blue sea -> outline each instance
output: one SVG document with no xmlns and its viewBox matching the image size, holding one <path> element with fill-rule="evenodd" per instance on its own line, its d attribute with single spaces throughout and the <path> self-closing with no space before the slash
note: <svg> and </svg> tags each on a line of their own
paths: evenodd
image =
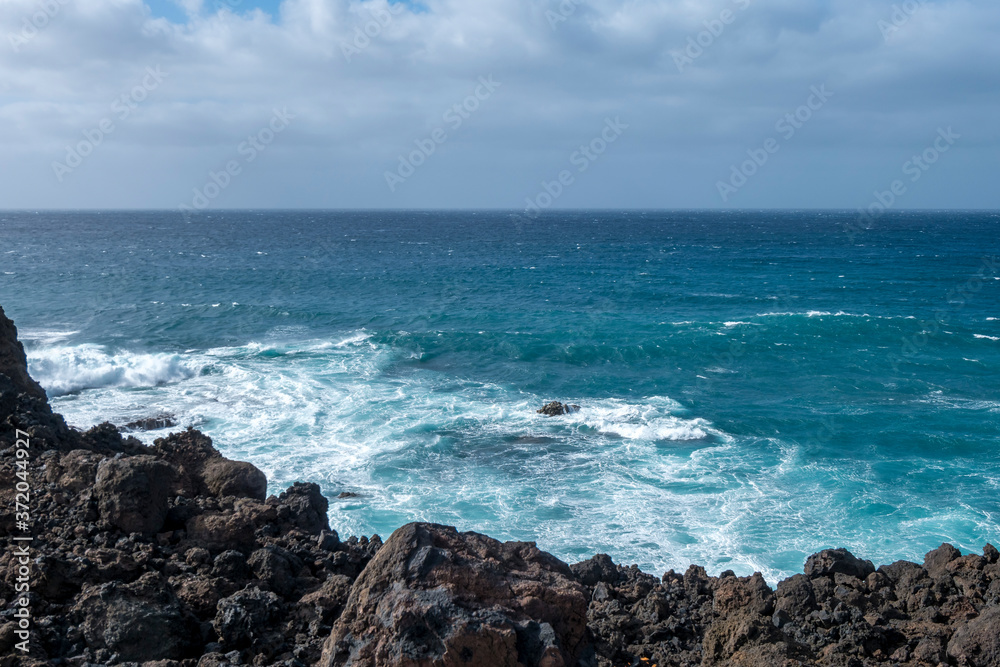
<svg viewBox="0 0 1000 667">
<path fill-rule="evenodd" d="M 533 219 L 504 212 L 240 212 L 203 213 L 187 219 L 174 212 L 0 213 L 0 303 L 19 326 L 34 374 L 68 422 L 80 428 L 167 413 L 208 433 L 228 457 L 251 461 L 267 473 L 273 493 L 298 480 L 318 482 L 330 500 L 330 522 L 342 535 L 387 534 L 410 520 L 440 522 L 506 539 L 531 540 L 570 563 L 600 552 L 655 573 L 700 562 L 712 573 L 762 571 L 770 581 L 800 571 L 809 553 L 840 545 L 877 562 L 916 558 L 945 541 L 972 552 L 1000 536 L 1000 212 L 895 212 L 861 224 L 856 212 L 548 212 Z M 534 412 L 551 399 L 578 404 L 580 412 L 552 418 Z M 147 442 L 166 433 L 138 434 Z"/>
</svg>

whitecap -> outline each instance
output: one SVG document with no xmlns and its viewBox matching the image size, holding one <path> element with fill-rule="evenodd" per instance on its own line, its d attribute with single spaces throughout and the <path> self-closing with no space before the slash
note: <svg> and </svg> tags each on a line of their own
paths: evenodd
<svg viewBox="0 0 1000 667">
<path fill-rule="evenodd" d="M 31 350 L 28 355 L 29 371 L 50 396 L 54 397 L 89 389 L 112 387 L 153 387 L 190 378 L 198 371 L 177 354 L 118 351 L 111 352 L 99 345 L 86 344 L 77 346 L 59 346 Z"/>
</svg>

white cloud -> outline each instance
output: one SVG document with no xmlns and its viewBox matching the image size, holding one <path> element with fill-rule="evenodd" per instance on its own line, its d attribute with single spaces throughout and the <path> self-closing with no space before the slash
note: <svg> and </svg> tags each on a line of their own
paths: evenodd
<svg viewBox="0 0 1000 667">
<path fill-rule="evenodd" d="M 182 26 L 155 17 L 137 0 L 48 0 L 56 9 L 30 38 L 21 32 L 45 3 L 41 0 L 6 0 L 0 4 L 0 207 L 175 206 L 271 115 L 273 108 L 288 108 L 298 115 L 290 129 L 214 203 L 220 206 L 516 206 L 610 115 L 622 115 L 633 127 L 579 187 L 559 201 L 568 206 L 718 206 L 714 184 L 731 162 L 772 132 L 775 119 L 798 104 L 810 85 L 826 82 L 839 94 L 732 204 L 740 206 L 849 206 L 862 203 L 909 147 L 917 150 L 941 123 L 965 130 L 950 167 L 927 179 L 912 205 L 1000 206 L 984 168 L 998 141 L 993 116 L 997 105 L 1000 7 L 990 1 L 928 0 L 885 42 L 877 22 L 891 15 L 893 3 L 844 0 L 806 4 L 791 0 L 688 1 L 596 0 L 581 3 L 553 29 L 545 11 L 559 11 L 559 0 L 435 0 L 391 14 L 386 1 L 286 0 L 275 18 L 258 11 L 215 11 L 213 2 L 183 1 L 190 20 Z M 504 84 L 397 193 L 389 194 L 382 175 L 414 141 L 441 124 L 444 112 L 469 94 L 479 76 L 490 74 Z M 54 177 L 51 163 L 111 112 L 111 101 L 126 94 L 156 65 L 170 74 L 62 184 Z M 736 16 L 692 64 L 679 73 L 672 55 L 728 9 Z M 354 39 L 369 26 L 368 44 L 358 49 Z"/>
</svg>

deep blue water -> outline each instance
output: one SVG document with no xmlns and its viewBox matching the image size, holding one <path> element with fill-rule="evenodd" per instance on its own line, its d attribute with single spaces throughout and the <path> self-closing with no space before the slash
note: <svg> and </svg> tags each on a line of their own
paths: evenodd
<svg viewBox="0 0 1000 667">
<path fill-rule="evenodd" d="M 273 492 L 297 480 L 318 481 L 331 499 L 330 523 L 343 534 L 386 534 L 411 519 L 437 521 L 507 539 L 526 539 L 571 562 L 601 551 L 656 572 L 695 562 L 744 574 L 760 569 L 771 580 L 800 570 L 808 553 L 839 545 L 879 562 L 918 557 L 945 541 L 975 552 L 1000 535 L 1000 213 L 893 213 L 866 230 L 844 231 L 858 222 L 852 212 L 594 212 L 550 213 L 530 222 L 488 212 L 221 212 L 185 220 L 178 213 L 109 213 L 0 213 L 0 302 L 21 328 L 33 371 L 70 423 L 81 427 L 168 412 L 210 434 L 227 456 L 253 461 L 268 474 Z M 533 412 L 549 399 L 578 403 L 580 413 L 548 419 Z M 336 499 L 343 490 L 361 497 Z"/>
</svg>

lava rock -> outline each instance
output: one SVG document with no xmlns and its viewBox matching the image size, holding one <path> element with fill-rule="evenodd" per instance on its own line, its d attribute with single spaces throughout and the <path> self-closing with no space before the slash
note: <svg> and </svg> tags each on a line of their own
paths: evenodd
<svg viewBox="0 0 1000 667">
<path fill-rule="evenodd" d="M 94 491 L 102 518 L 126 533 L 156 533 L 164 526 L 168 509 L 168 503 L 177 474 L 172 466 L 152 456 L 137 456 L 126 458 L 116 458 L 104 461 L 98 466 Z"/>
<path fill-rule="evenodd" d="M 86 589 L 72 609 L 88 647 L 92 649 L 106 649 L 117 654 L 121 661 L 147 661 L 167 659 L 183 659 L 197 656 L 200 652 L 196 619 L 184 609 L 163 577 L 157 573 L 148 573 L 132 584 L 110 583 Z"/>
<path fill-rule="evenodd" d="M 552 401 L 536 411 L 536 413 L 545 415 L 546 416 L 556 416 L 573 413 L 580 410 L 580 405 L 566 404 L 556 401 Z"/>
<path fill-rule="evenodd" d="M 255 640 L 263 636 L 271 629 L 271 625 L 281 616 L 281 600 L 272 592 L 264 591 L 256 587 L 248 587 L 218 602 L 218 612 L 212 625 L 227 648 L 245 648 L 251 646 Z"/>
<path fill-rule="evenodd" d="M 331 632 L 319 664 L 325 667 L 337 665 L 393 667 L 436 664 L 447 665 L 467 664 L 512 667 L 519 665 L 575 666 L 585 649 L 587 595 L 583 586 L 575 580 L 569 566 L 529 543 L 502 542 L 474 533 L 458 533 L 455 528 L 429 524 L 411 524 L 399 529 L 389 538 L 353 585 L 347 606 Z"/>
<path fill-rule="evenodd" d="M 845 574 L 862 579 L 866 578 L 869 574 L 875 571 L 875 567 L 870 561 L 858 559 L 846 549 L 834 549 L 822 551 L 809 557 L 805 563 L 804 572 L 806 576 L 813 578 L 826 576 L 831 577 L 837 573 Z"/>
<path fill-rule="evenodd" d="M 176 427 L 177 423 L 175 416 L 170 414 L 161 414 L 154 416 L 145 418 L 129 422 L 122 427 L 122 430 L 129 431 L 148 431 Z"/>
</svg>

